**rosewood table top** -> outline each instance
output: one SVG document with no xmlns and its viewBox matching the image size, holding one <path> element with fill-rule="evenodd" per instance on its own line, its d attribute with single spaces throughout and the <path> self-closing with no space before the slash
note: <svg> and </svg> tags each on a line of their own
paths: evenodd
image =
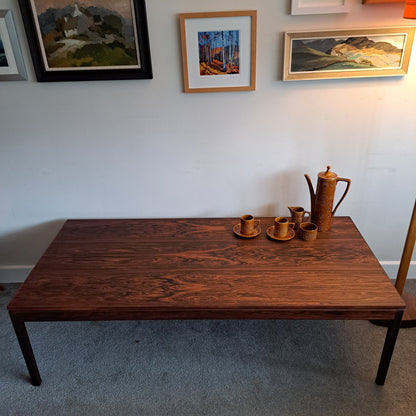
<svg viewBox="0 0 416 416">
<path fill-rule="evenodd" d="M 267 237 L 265 231 L 273 222 L 272 218 L 261 218 L 262 233 L 254 239 L 242 239 L 233 234 L 233 227 L 239 220 L 234 218 L 194 219 L 150 219 L 68 220 L 8 305 L 9 314 L 33 384 L 40 385 L 41 379 L 26 327 L 26 321 L 71 320 L 203 319 L 386 319 L 389 323 L 375 383 L 384 384 L 400 325 L 405 304 L 349 217 L 334 218 L 331 231 L 318 234 L 318 240 L 307 242 L 296 238 L 286 242 L 278 242 Z"/>
<path fill-rule="evenodd" d="M 10 314 L 25 320 L 193 319 L 393 319 L 396 311 L 404 309 L 405 305 L 361 235 L 349 217 L 335 217 L 330 231 L 318 234 L 318 240 L 306 242 L 297 238 L 286 242 L 275 241 L 267 237 L 265 230 L 273 223 L 273 218 L 261 218 L 262 233 L 254 239 L 242 239 L 233 234 L 233 226 L 240 220 L 235 218 L 68 220 L 39 261 L 8 306 Z"/>
</svg>

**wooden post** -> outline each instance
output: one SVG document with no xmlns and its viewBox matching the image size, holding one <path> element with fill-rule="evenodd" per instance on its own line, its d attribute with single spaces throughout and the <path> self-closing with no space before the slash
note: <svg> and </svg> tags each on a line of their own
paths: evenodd
<svg viewBox="0 0 416 416">
<path fill-rule="evenodd" d="M 395 286 L 400 295 L 401 295 L 406 303 L 406 307 L 401 326 L 404 327 L 412 327 L 416 326 L 416 297 L 408 293 L 403 293 L 404 288 L 411 260 L 416 238 L 416 200 L 415 203 L 403 251 L 397 276 Z"/>
<path fill-rule="evenodd" d="M 401 321 L 401 327 L 403 328 L 416 327 L 416 297 L 409 293 L 404 292 L 404 288 L 411 260 L 416 238 L 416 199 L 406 239 L 401 259 L 395 284 L 395 288 L 402 297 L 406 304 L 406 308 Z M 388 326 L 391 321 L 381 320 L 371 320 L 372 324 L 383 326 Z"/>
<path fill-rule="evenodd" d="M 405 243 L 397 276 L 395 286 L 398 291 L 400 295 L 402 295 L 404 288 L 407 275 L 410 264 L 413 251 L 415 243 L 416 235 L 416 200 L 413 211 L 413 212 L 407 236 Z"/>
</svg>

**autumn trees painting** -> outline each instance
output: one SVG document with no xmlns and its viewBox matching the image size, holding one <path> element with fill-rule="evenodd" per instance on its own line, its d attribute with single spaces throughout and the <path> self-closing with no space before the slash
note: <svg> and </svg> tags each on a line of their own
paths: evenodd
<svg viewBox="0 0 416 416">
<path fill-rule="evenodd" d="M 239 30 L 227 30 L 222 31 L 198 32 L 199 59 L 200 75 L 216 75 L 239 74 Z"/>
</svg>

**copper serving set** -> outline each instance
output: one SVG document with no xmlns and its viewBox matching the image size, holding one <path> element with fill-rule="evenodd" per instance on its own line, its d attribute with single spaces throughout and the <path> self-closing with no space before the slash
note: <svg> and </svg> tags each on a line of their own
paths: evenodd
<svg viewBox="0 0 416 416">
<path fill-rule="evenodd" d="M 331 226 L 333 216 L 341 203 L 350 189 L 351 179 L 341 178 L 335 173 L 330 171 L 331 166 L 327 166 L 327 170 L 318 174 L 316 190 L 314 190 L 310 177 L 306 174 L 304 175 L 307 181 L 310 193 L 311 201 L 311 211 L 305 211 L 303 207 L 297 206 L 288 206 L 291 216 L 290 220 L 285 217 L 276 217 L 273 224 L 267 228 L 266 233 L 271 239 L 279 241 L 289 241 L 297 234 L 305 241 L 312 241 L 316 239 L 318 232 L 324 232 L 329 230 Z M 256 237 L 261 233 L 260 222 L 251 215 L 243 215 L 239 223 L 234 226 L 233 230 L 236 235 L 245 238 L 252 238 Z M 334 209 L 333 208 L 335 193 L 337 185 L 341 181 L 346 183 L 346 187 L 344 192 Z M 305 214 L 308 214 L 307 221 L 305 219 Z"/>
</svg>

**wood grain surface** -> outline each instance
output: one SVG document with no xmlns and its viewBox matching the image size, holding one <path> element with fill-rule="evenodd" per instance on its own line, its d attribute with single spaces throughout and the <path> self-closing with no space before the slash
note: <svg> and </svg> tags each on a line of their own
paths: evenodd
<svg viewBox="0 0 416 416">
<path fill-rule="evenodd" d="M 335 217 L 330 231 L 318 234 L 318 239 L 308 243 L 297 238 L 283 243 L 269 239 L 266 235 L 266 228 L 273 223 L 273 218 L 261 218 L 262 234 L 254 239 L 242 239 L 234 235 L 232 228 L 240 220 L 235 218 L 68 220 L 44 254 L 8 306 L 11 315 L 26 320 L 102 320 L 125 319 L 393 319 L 396 310 L 403 310 L 405 305 L 356 227 L 349 217 Z"/>
</svg>

